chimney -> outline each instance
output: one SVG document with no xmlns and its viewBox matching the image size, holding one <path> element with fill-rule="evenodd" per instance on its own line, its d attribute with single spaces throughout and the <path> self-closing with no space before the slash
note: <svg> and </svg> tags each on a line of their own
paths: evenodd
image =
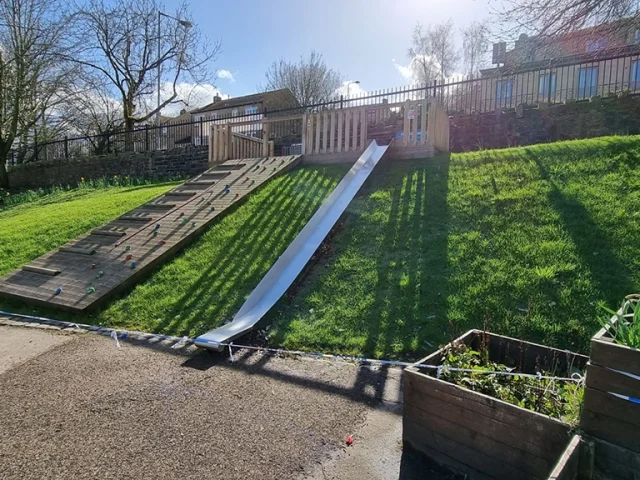
<svg viewBox="0 0 640 480">
<path fill-rule="evenodd" d="M 213 100 L 213 102 L 214 104 L 220 101 L 221 101 L 221 97 L 218 95 L 214 95 Z"/>
<path fill-rule="evenodd" d="M 186 114 L 187 112 L 187 110 L 185 109 L 181 109 L 180 111 L 180 115 Z"/>
</svg>

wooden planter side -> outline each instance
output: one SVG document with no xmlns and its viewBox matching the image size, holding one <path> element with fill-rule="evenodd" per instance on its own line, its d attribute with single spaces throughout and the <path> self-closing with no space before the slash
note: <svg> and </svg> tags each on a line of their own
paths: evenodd
<svg viewBox="0 0 640 480">
<path fill-rule="evenodd" d="M 404 398 L 403 441 L 439 462 L 464 473 L 475 479 L 516 479 L 547 478 L 569 441 L 570 427 L 559 421 L 433 377 L 410 367 L 404 373 Z M 557 362 L 562 367 L 567 356 L 566 352 L 552 349 L 506 337 L 488 334 L 490 359 L 501 362 L 505 355 L 527 365 L 548 361 Z M 473 330 L 458 339 L 474 348 L 485 333 Z M 442 348 L 419 363 L 437 365 L 441 363 L 443 352 Z M 569 357 L 569 363 L 586 364 L 586 357 L 576 356 Z"/>
<path fill-rule="evenodd" d="M 580 458 L 581 439 L 579 435 L 574 435 L 569 444 L 556 464 L 551 474 L 549 475 L 548 480 L 574 480 L 578 478 Z"/>
<path fill-rule="evenodd" d="M 613 395 L 617 394 L 640 399 L 640 350 L 614 343 L 603 328 L 594 336 L 591 343 L 591 356 L 587 371 L 586 387 L 580 426 L 587 434 L 640 453 L 640 405 Z"/>
</svg>

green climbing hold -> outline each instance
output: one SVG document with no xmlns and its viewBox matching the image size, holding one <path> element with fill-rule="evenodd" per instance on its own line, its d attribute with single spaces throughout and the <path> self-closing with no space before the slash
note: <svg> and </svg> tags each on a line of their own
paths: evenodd
<svg viewBox="0 0 640 480">
<path fill-rule="evenodd" d="M 94 287 L 89 287 L 87 290 L 87 294 L 92 294 L 96 292 L 94 291 L 96 291 Z"/>
<path fill-rule="evenodd" d="M 125 251 L 130 251 L 131 249 L 131 245 L 126 245 L 125 247 Z"/>
<path fill-rule="evenodd" d="M 187 224 L 189 221 L 190 220 L 186 217 L 184 218 L 182 223 L 185 224 Z"/>
<path fill-rule="evenodd" d="M 96 277 L 96 278 L 100 278 L 104 276 L 104 272 L 103 271 L 99 271 Z"/>
</svg>

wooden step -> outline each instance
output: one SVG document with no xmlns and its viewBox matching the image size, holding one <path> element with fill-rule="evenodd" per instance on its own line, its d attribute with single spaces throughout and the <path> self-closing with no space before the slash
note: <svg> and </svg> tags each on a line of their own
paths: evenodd
<svg viewBox="0 0 640 480">
<path fill-rule="evenodd" d="M 29 265 L 26 265 L 22 267 L 22 271 L 23 271 L 40 274 L 51 276 L 55 276 L 61 273 L 60 270 L 56 270 L 40 267 L 33 266 Z"/>
<path fill-rule="evenodd" d="M 97 235 L 108 236 L 121 237 L 126 235 L 127 234 L 123 231 L 119 231 L 102 229 L 96 229 L 91 232 L 91 235 Z"/>
</svg>

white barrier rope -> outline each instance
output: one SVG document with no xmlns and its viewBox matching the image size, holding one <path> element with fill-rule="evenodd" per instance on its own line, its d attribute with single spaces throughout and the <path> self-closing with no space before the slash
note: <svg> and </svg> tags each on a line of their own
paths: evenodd
<svg viewBox="0 0 640 480">
<path fill-rule="evenodd" d="M 541 380 L 553 380 L 580 383 L 584 381 L 584 377 L 579 374 L 574 374 L 570 377 L 545 376 L 540 374 L 533 374 L 499 371 L 494 371 L 483 369 L 468 369 L 452 367 L 441 365 L 429 365 L 393 360 L 375 359 L 363 357 L 336 355 L 317 352 L 311 352 L 242 345 L 231 342 L 218 344 L 229 349 L 229 361 L 234 362 L 233 348 L 250 350 L 281 355 L 301 356 L 353 362 L 365 364 L 401 367 L 410 367 L 427 370 L 435 370 L 438 378 L 445 372 L 461 372 L 479 374 L 489 374 L 516 377 L 535 378 Z M 43 317 L 0 311 L 0 315 L 25 319 L 58 326 L 65 328 L 71 327 L 85 330 L 89 332 L 110 336 L 116 342 L 116 347 L 121 348 L 118 339 L 126 339 L 130 337 L 140 337 L 146 339 L 154 339 L 172 341 L 176 342 L 172 348 L 178 348 L 195 343 L 193 338 L 181 337 L 124 330 L 56 320 Z M 573 353 L 567 350 L 568 355 Z"/>
</svg>

